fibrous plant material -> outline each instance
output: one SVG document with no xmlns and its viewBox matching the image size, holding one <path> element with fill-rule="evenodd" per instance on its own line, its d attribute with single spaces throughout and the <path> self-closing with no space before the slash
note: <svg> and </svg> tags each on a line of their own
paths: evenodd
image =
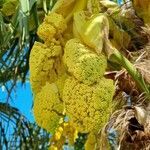
<svg viewBox="0 0 150 150">
<path fill-rule="evenodd" d="M 138 16 L 143 19 L 144 23 L 150 25 L 150 1 L 148 0 L 142 0 L 144 1 L 137 0 L 133 0 L 133 5 Z"/>
<path fill-rule="evenodd" d="M 130 107 L 125 107 L 119 110 L 116 110 L 112 115 L 109 122 L 108 123 L 105 128 L 105 131 L 102 133 L 109 142 L 109 144 L 107 145 L 106 143 L 104 144 L 108 146 L 110 144 L 110 145 L 112 149 L 114 148 L 122 150 L 127 149 L 131 150 L 138 149 L 143 150 L 147 150 L 150 148 L 149 145 L 150 140 L 149 115 L 145 114 L 148 112 L 149 114 L 148 106 L 147 108 L 143 106 L 140 104 L 141 105 L 137 105 Z M 103 144 L 102 142 L 101 145 Z"/>
</svg>

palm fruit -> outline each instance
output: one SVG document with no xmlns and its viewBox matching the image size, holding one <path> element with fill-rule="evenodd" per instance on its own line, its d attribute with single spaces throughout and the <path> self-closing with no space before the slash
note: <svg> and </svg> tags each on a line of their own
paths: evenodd
<svg viewBox="0 0 150 150">
<path fill-rule="evenodd" d="M 68 72 L 70 72 L 76 78 L 80 81 L 84 83 L 89 85 L 95 83 L 100 78 L 104 75 L 105 70 L 107 66 L 107 61 L 104 55 L 102 54 L 97 55 L 96 53 L 92 52 L 92 50 L 86 46 L 81 43 L 78 39 L 71 39 L 66 43 L 64 51 L 64 62 L 68 68 Z"/>
<path fill-rule="evenodd" d="M 50 83 L 55 81 L 57 77 L 56 73 L 55 72 L 54 65 L 56 58 L 53 58 L 59 56 L 61 53 L 61 46 L 53 45 L 50 46 L 52 47 L 48 47 L 44 44 L 37 42 L 35 42 L 33 47 L 31 51 L 29 62 L 30 70 L 30 80 L 32 87 L 33 91 L 36 93 L 38 93 L 42 87 L 43 86 L 44 86 L 46 82 L 50 82 Z"/>
<path fill-rule="evenodd" d="M 51 25 L 56 29 L 57 33 L 58 34 L 59 34 L 63 33 L 66 29 L 67 27 L 66 22 L 63 16 L 59 14 L 55 13 L 51 13 L 53 12 L 49 13 L 47 17 L 45 17 L 44 22 L 45 22 Z"/>
<path fill-rule="evenodd" d="M 61 35 L 67 27 L 66 23 L 62 15 L 60 15 L 56 13 L 50 13 L 49 15 L 45 17 L 44 22 L 39 26 L 37 34 L 38 34 L 40 38 L 44 41 L 44 44 L 43 44 L 39 42 L 35 42 L 33 46 L 31 51 L 29 64 L 30 66 L 30 79 L 32 87 L 33 90 L 35 94 L 38 93 L 45 84 L 47 82 L 51 83 L 57 81 L 58 76 L 62 76 L 62 75 L 65 71 L 65 67 L 62 62 L 61 59 L 62 53 L 62 44 L 60 40 Z"/>
<path fill-rule="evenodd" d="M 38 93 L 35 96 L 34 105 L 33 110 L 35 119 L 38 125 L 50 132 L 53 133 L 54 133 L 56 128 L 58 127 L 60 119 L 63 117 L 63 113 L 64 109 L 62 101 L 60 100 L 59 93 L 57 86 L 55 83 L 49 84 L 50 83 L 46 83 L 46 85 L 42 87 L 42 90 Z"/>
<path fill-rule="evenodd" d="M 44 41 L 48 41 L 47 40 L 49 41 L 53 39 L 56 33 L 56 29 L 51 25 L 44 22 L 39 26 L 38 31 L 37 33 L 40 38 Z"/>
<path fill-rule="evenodd" d="M 65 0 L 58 0 L 50 13 L 45 17 L 44 21 L 40 26 L 38 30 L 38 35 L 43 41 L 43 43 L 35 43 L 31 51 L 30 58 L 30 67 L 31 75 L 30 79 L 35 96 L 34 105 L 34 113 L 35 119 L 39 126 L 43 127 L 49 132 L 54 133 L 50 143 L 50 150 L 62 149 L 64 143 L 68 140 L 69 144 L 73 144 L 78 131 L 84 133 L 90 133 L 88 140 L 85 146 L 86 149 L 90 148 L 89 144 L 92 144 L 91 148 L 94 148 L 95 137 L 93 135 L 97 133 L 101 127 L 105 124 L 111 111 L 113 94 L 114 94 L 115 88 L 112 81 L 103 77 L 107 66 L 107 60 L 102 52 L 103 48 L 105 34 L 108 34 L 109 27 L 109 23 L 106 16 L 102 14 L 92 14 L 83 10 L 87 10 L 87 4 L 88 0 L 73 0 L 69 1 Z M 60 125 L 60 121 L 65 114 L 69 119 L 69 123 L 64 123 Z M 92 0 L 92 7 L 99 3 L 98 0 Z M 99 12 L 97 8 L 92 10 Z"/>
<path fill-rule="evenodd" d="M 48 15 L 48 16 L 45 17 L 44 21 L 39 27 L 37 33 L 38 35 L 45 43 L 46 44 L 49 46 L 49 42 L 50 43 L 55 40 L 55 41 L 57 44 L 57 40 L 56 39 L 62 38 L 61 37 L 60 33 L 61 34 L 65 31 L 67 27 L 66 22 L 62 15 L 55 13 L 50 12 Z"/>
<path fill-rule="evenodd" d="M 71 123 L 79 132 L 84 133 L 93 132 L 97 133 L 101 127 L 105 124 L 108 118 L 111 111 L 112 100 L 114 92 L 114 88 L 113 81 L 108 79 L 103 78 L 97 81 L 100 81 L 96 84 L 92 85 L 83 84 L 73 77 L 69 77 L 65 82 L 63 93 L 63 100 L 65 103 L 66 114 L 69 116 L 69 120 Z"/>
</svg>

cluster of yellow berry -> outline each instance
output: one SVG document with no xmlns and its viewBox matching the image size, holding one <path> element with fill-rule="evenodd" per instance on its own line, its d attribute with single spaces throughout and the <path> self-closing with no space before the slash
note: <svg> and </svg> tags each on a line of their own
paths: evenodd
<svg viewBox="0 0 150 150">
<path fill-rule="evenodd" d="M 35 42 L 30 55 L 30 81 L 34 95 L 34 106 L 33 108 L 35 119 L 38 125 L 44 128 L 48 131 L 54 134 L 51 140 L 51 144 L 50 149 L 61 149 L 66 140 L 68 139 L 70 144 L 73 144 L 77 136 L 77 132 L 86 133 L 90 133 L 88 138 L 94 140 L 91 137 L 96 135 L 101 127 L 106 123 L 111 112 L 112 100 L 114 94 L 115 88 L 113 80 L 104 78 L 104 74 L 107 67 L 107 59 L 102 51 L 103 47 L 103 40 L 102 36 L 103 24 L 102 26 L 103 21 L 107 23 L 107 19 L 105 16 L 97 14 L 92 15 L 88 12 L 83 12 L 87 4 L 87 0 L 75 1 L 58 0 L 51 12 L 46 16 L 43 22 L 39 27 L 37 33 L 41 40 L 41 42 Z M 68 122 L 62 121 L 65 116 L 69 118 Z M 64 7 L 66 11 L 71 11 L 68 16 L 63 10 Z M 90 143 L 88 139 L 85 147 Z M 71 5 L 72 9 L 68 9 Z M 72 18 L 74 14 L 75 18 Z"/>
</svg>

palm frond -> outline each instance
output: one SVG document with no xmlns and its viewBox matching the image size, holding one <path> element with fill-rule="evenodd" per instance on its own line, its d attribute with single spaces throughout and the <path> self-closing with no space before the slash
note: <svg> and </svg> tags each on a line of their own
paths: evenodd
<svg viewBox="0 0 150 150">
<path fill-rule="evenodd" d="M 19 111 L 19 110 L 13 107 L 8 104 L 4 103 L 0 103 L 0 143 L 0 147 L 3 149 L 8 149 L 12 150 L 19 149 L 42 149 L 42 150 L 47 148 L 49 143 L 48 144 L 50 135 L 45 131 L 39 127 L 34 123 L 30 123 Z"/>
</svg>

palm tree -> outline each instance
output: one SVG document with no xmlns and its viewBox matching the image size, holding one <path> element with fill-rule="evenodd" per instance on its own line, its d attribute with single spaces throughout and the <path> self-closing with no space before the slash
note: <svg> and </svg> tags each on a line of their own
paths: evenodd
<svg viewBox="0 0 150 150">
<path fill-rule="evenodd" d="M 149 66 L 150 62 L 150 57 L 149 53 L 150 47 L 149 43 L 150 39 L 150 27 L 149 15 L 150 3 L 145 0 L 141 2 L 138 0 L 124 0 L 120 1 L 114 0 L 114 2 L 123 2 L 117 7 L 109 6 L 103 3 L 103 10 L 109 18 L 110 28 L 108 39 L 113 43 L 114 47 L 110 46 L 109 42 L 106 39 L 105 48 L 110 50 L 105 52 L 110 56 L 108 62 L 111 71 L 105 74 L 115 80 L 118 86 L 118 89 L 114 97 L 116 105 L 115 104 L 114 113 L 105 127 L 99 134 L 97 144 L 99 149 L 100 148 L 108 149 L 104 146 L 109 145 L 112 149 L 118 147 L 125 150 L 125 145 L 129 149 L 135 149 L 138 147 L 144 148 L 144 146 L 149 149 L 148 145 L 150 137 L 149 124 L 148 117 L 142 117 L 149 113 L 149 103 L 148 101 L 150 92 L 149 88 L 150 80 Z M 6 88 L 8 95 L 6 103 L 0 103 L 0 132 L 1 136 L 0 141 L 1 146 L 3 145 L 6 149 L 10 148 L 15 149 L 19 148 L 32 149 L 46 149 L 49 145 L 48 141 L 50 135 L 35 124 L 30 123 L 17 109 L 12 107 L 8 103 L 9 98 L 10 100 L 11 93 L 18 80 L 21 80 L 23 84 L 28 80 L 29 64 L 29 55 L 35 40 L 40 41 L 36 33 L 38 28 L 44 17 L 52 8 L 56 2 L 56 0 L 4 0 L 0 2 L 0 61 L 0 85 L 2 85 Z M 80 145 L 76 149 L 82 149 L 87 135 L 81 135 L 79 136 L 84 138 L 78 139 L 76 145 Z M 6 125 L 8 127 L 12 126 L 12 136 L 8 138 Z M 122 108 L 126 103 L 124 99 L 128 101 L 128 105 Z M 109 140 L 109 142 L 102 142 L 106 140 L 106 136 Z M 7 82 L 11 82 L 11 85 L 7 86 Z M 126 69 L 126 71 L 120 67 L 122 66 Z M 123 91 L 126 96 L 122 95 Z"/>
<path fill-rule="evenodd" d="M 0 137 L 1 135 L 0 141 L 0 145 L 1 149 L 8 149 L 12 150 L 17 149 L 39 149 L 44 150 L 42 149 L 47 149 L 49 144 L 49 139 L 50 135 L 45 131 L 43 130 L 34 123 L 30 123 L 19 111 L 19 110 L 13 107 L 6 103 L 2 103 L 1 101 L 0 106 Z"/>
</svg>

